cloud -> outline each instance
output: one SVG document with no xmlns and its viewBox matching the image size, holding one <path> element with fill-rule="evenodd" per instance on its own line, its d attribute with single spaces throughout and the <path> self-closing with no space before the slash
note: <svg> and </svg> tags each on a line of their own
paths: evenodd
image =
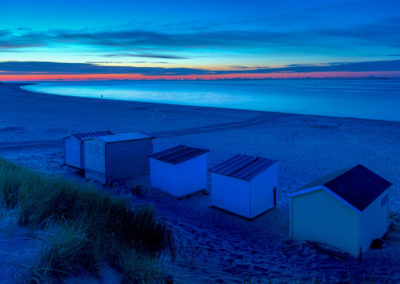
<svg viewBox="0 0 400 284">
<path fill-rule="evenodd" d="M 142 64 L 149 63 L 154 64 L 152 63 L 163 64 L 174 64 L 166 61 L 88 61 L 84 63 L 95 64 Z"/>
<path fill-rule="evenodd" d="M 261 69 L 268 69 L 271 67 L 267 66 L 249 66 L 237 65 L 233 65 L 235 66 L 230 66 L 230 68 L 235 69 L 244 70 L 248 69 L 252 70 Z M 286 65 L 289 66 L 291 65 Z"/>
<path fill-rule="evenodd" d="M 97 29 L 64 30 L 59 29 L 35 31 L 35 25 L 23 24 L 33 29 L 0 30 L 0 53 L 21 50 L 35 56 L 30 58 L 43 58 L 49 50 L 53 57 L 59 51 L 59 58 L 68 58 L 72 61 L 81 60 L 92 60 L 92 55 L 96 55 L 96 60 L 120 59 L 119 57 L 130 57 L 134 59 L 149 58 L 172 61 L 187 60 L 184 64 L 206 64 L 212 61 L 212 65 L 225 64 L 231 55 L 231 65 L 251 64 L 242 60 L 248 58 L 253 61 L 256 57 L 260 58 L 260 65 L 266 64 L 271 57 L 276 64 L 284 62 L 303 62 L 308 57 L 311 61 L 320 58 L 337 58 L 332 60 L 343 60 L 338 58 L 382 58 L 387 54 L 396 54 L 400 45 L 400 19 L 398 12 L 400 8 L 400 1 L 373 0 L 363 1 L 340 0 L 318 1 L 260 1 L 248 3 L 216 3 L 211 0 L 196 6 L 196 11 L 187 15 L 178 9 L 172 9 L 173 3 L 165 4 L 165 8 L 173 10 L 175 14 L 163 11 L 164 15 L 151 19 L 133 9 L 132 16 L 123 20 L 118 16 L 110 16 L 107 20 L 94 23 L 93 18 L 97 13 L 93 13 L 85 20 L 74 18 L 76 22 L 82 21 L 80 25 L 74 25 L 68 22 L 60 26 L 46 19 L 34 19 L 39 22 L 44 21 L 39 27 L 83 27 L 92 21 Z M 223 8 L 227 4 L 230 8 L 221 14 L 217 7 Z M 203 63 L 198 57 L 199 54 L 209 59 Z M 9 54 L 9 59 L 17 59 L 16 55 Z M 206 9 L 207 5 L 213 6 L 214 9 Z M 267 69 L 262 66 L 255 69 Z M 110 25 L 114 28 L 103 28 Z M 238 70 L 247 68 L 237 67 Z M 186 6 L 181 3 L 177 6 Z M 189 6 L 193 8 L 192 2 Z"/>
<path fill-rule="evenodd" d="M 35 47 L 42 46 L 46 45 L 49 38 L 43 33 L 26 33 L 22 35 L 17 35 L 7 30 L 2 30 L 0 33 L 0 49 L 13 49 L 18 48 Z"/>
<path fill-rule="evenodd" d="M 203 69 L 189 68 L 173 68 L 151 67 L 108 66 L 98 65 L 91 63 L 68 63 L 46 62 L 20 62 L 16 61 L 0 62 L 0 70 L 7 74 L 30 74 L 40 72 L 45 72 L 49 74 L 130 74 L 153 75 L 205 75 L 228 74 L 249 74 L 272 73 L 294 73 L 317 72 L 354 72 L 377 71 L 400 71 L 400 60 L 390 60 L 386 61 L 352 62 L 345 63 L 341 62 L 317 65 L 313 64 L 308 65 L 304 64 L 298 65 L 294 64 L 278 68 L 263 68 L 255 69 L 252 67 L 241 66 L 240 70 L 233 71 L 231 70 L 224 70 L 216 71 Z"/>
<path fill-rule="evenodd" d="M 89 63 L 69 63 L 24 61 L 9 61 L 5 62 L 0 62 L 0 70 L 5 71 L 9 74 L 24 74 L 38 72 L 46 72 L 50 74 L 129 74 L 156 75 L 195 75 L 213 74 L 213 71 L 191 68 L 172 68 L 150 67 L 111 66 L 106 66 Z"/>
<path fill-rule="evenodd" d="M 252 68 L 247 66 L 242 66 L 238 65 L 240 66 L 229 66 L 233 69 L 247 69 Z"/>
<path fill-rule="evenodd" d="M 151 58 L 178 59 L 191 59 L 180 55 L 179 52 L 201 50 L 209 52 L 225 52 L 230 50 L 254 53 L 255 48 L 261 53 L 267 54 L 271 51 L 298 53 L 330 54 L 343 53 L 351 54 L 361 49 L 368 52 L 368 46 L 371 53 L 374 47 L 400 47 L 400 17 L 393 17 L 379 18 L 372 22 L 354 23 L 347 25 L 318 25 L 307 23 L 307 25 L 295 27 L 280 27 L 279 23 L 285 23 L 289 19 L 280 19 L 276 17 L 273 23 L 266 20 L 259 22 L 257 26 L 233 26 L 230 30 L 226 27 L 214 27 L 186 30 L 186 32 L 166 32 L 162 29 L 156 30 L 142 30 L 138 29 L 126 30 L 108 30 L 94 31 L 82 30 L 78 31 L 64 30 L 51 30 L 44 32 L 36 32 L 22 30 L 17 33 L 7 30 L 0 30 L 0 49 L 14 50 L 19 48 L 65 46 L 89 46 L 97 52 L 102 53 L 107 49 L 106 57 L 114 57 L 121 56 Z M 129 51 L 145 49 L 147 53 L 135 53 Z"/>
<path fill-rule="evenodd" d="M 120 53 L 116 53 L 106 54 L 103 56 L 108 57 L 136 57 L 145 58 L 172 59 L 189 59 L 188 57 L 176 56 L 172 55 L 158 54 L 142 54 L 126 53 L 122 52 Z"/>
<path fill-rule="evenodd" d="M 348 40 L 357 40 L 361 42 L 368 43 L 379 44 L 382 46 L 400 47 L 400 33 L 398 32 L 400 29 L 400 17 L 391 17 L 378 21 L 362 25 L 356 25 L 352 27 L 347 29 L 341 28 L 329 28 L 317 31 L 316 32 L 317 36 L 326 37 L 339 38 L 344 39 L 348 44 Z"/>
<path fill-rule="evenodd" d="M 132 30 L 130 31 L 101 32 L 93 33 L 82 33 L 60 32 L 53 35 L 54 41 L 60 41 L 75 42 L 89 45 L 126 48 L 141 47 L 185 48 L 189 49 L 198 48 L 223 47 L 240 47 L 252 45 L 261 46 L 267 44 L 266 38 L 271 42 L 281 39 L 289 40 L 292 35 L 273 32 L 255 31 L 249 31 L 245 33 L 242 31 L 218 31 L 206 32 L 176 33 L 172 34 L 139 30 Z"/>
<path fill-rule="evenodd" d="M 324 64 L 293 64 L 287 65 L 283 67 L 277 68 L 259 68 L 255 70 L 244 71 L 240 71 L 241 73 L 245 72 L 252 73 L 264 73 L 287 72 L 343 72 L 377 71 L 400 71 L 400 60 L 389 60 L 385 61 L 376 61 L 354 62 L 336 62 Z M 227 73 L 231 73 L 231 71 L 223 71 Z"/>
<path fill-rule="evenodd" d="M 0 30 L 0 37 L 3 36 L 7 35 L 8 33 L 9 35 L 9 31 L 7 30 Z"/>
</svg>

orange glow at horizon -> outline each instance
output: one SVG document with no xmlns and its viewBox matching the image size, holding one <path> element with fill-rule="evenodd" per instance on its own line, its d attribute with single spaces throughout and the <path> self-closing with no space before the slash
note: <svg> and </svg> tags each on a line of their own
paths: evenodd
<svg viewBox="0 0 400 284">
<path fill-rule="evenodd" d="M 377 77 L 400 77 L 400 71 L 366 71 L 352 72 L 348 71 L 336 72 L 315 72 L 281 73 L 246 73 L 224 74 L 198 75 L 157 75 L 151 76 L 139 74 L 48 74 L 8 75 L 2 74 L 0 70 L 0 81 L 17 81 L 21 82 L 28 81 L 85 81 L 108 80 L 212 80 L 235 79 L 291 79 L 312 78 L 316 78 L 320 79 L 325 78 L 362 78 L 374 76 Z"/>
</svg>

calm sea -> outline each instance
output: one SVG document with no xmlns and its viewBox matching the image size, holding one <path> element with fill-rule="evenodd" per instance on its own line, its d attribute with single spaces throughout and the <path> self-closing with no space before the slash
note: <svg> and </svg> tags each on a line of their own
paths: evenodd
<svg viewBox="0 0 400 284">
<path fill-rule="evenodd" d="M 232 81 L 113 81 L 91 82 L 69 82 L 41 83 L 37 85 L 24 86 L 28 90 L 52 94 L 93 98 L 99 98 L 186 105 L 217 107 L 302 114 L 311 114 L 329 116 L 364 118 L 400 121 L 400 80 L 390 79 L 382 79 L 336 80 L 254 80 Z"/>
</svg>

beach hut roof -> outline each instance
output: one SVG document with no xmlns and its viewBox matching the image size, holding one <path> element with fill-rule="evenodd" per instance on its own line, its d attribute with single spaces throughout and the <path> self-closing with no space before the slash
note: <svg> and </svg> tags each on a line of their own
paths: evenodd
<svg viewBox="0 0 400 284">
<path fill-rule="evenodd" d="M 233 157 L 225 161 L 211 169 L 211 171 L 216 173 L 233 177 L 249 181 L 250 180 L 277 162 L 276 160 L 272 160 L 258 157 L 238 154 Z"/>
<path fill-rule="evenodd" d="M 149 157 L 168 163 L 173 164 L 178 164 L 194 158 L 201 155 L 206 153 L 210 151 L 209 150 L 190 147 L 185 145 L 179 145 L 177 146 L 169 149 L 150 155 Z"/>
<path fill-rule="evenodd" d="M 90 132 L 74 133 L 69 136 L 71 136 L 75 138 L 80 141 L 81 141 L 84 139 L 92 137 L 97 137 L 110 135 L 114 134 L 110 131 L 106 130 L 107 131 L 94 131 Z"/>
<path fill-rule="evenodd" d="M 342 199 L 361 211 L 365 209 L 388 188 L 392 185 L 390 182 L 382 178 L 362 165 L 359 165 L 333 172 L 314 181 L 298 190 L 301 191 L 308 188 L 312 188 L 320 185 L 324 186 Z"/>
<path fill-rule="evenodd" d="M 117 142 L 126 141 L 141 140 L 148 139 L 152 139 L 153 137 L 147 135 L 139 132 L 133 132 L 129 133 L 124 133 L 112 135 L 95 137 L 97 138 L 96 139 L 103 141 L 106 143 L 110 143 Z"/>
</svg>

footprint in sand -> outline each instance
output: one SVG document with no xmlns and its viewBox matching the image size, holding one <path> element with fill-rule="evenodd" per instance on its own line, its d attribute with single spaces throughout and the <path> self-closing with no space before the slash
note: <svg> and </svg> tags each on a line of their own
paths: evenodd
<svg viewBox="0 0 400 284">
<path fill-rule="evenodd" d="M 256 265 L 255 264 L 252 268 L 253 270 L 264 273 L 267 273 L 268 271 L 266 268 Z"/>
<path fill-rule="evenodd" d="M 234 259 L 230 258 L 229 258 L 224 261 L 227 263 L 232 264 L 234 261 Z"/>
<path fill-rule="evenodd" d="M 222 271 L 227 273 L 231 274 L 235 273 L 235 269 L 231 267 L 227 267 L 227 268 L 222 269 Z"/>
<path fill-rule="evenodd" d="M 235 267 L 237 269 L 243 270 L 247 270 L 251 267 L 250 266 L 249 264 L 236 264 Z"/>
<path fill-rule="evenodd" d="M 244 258 L 244 256 L 239 254 L 232 254 L 231 252 L 230 257 L 232 257 L 234 259 L 240 260 Z"/>
<path fill-rule="evenodd" d="M 253 260 L 250 262 L 254 265 L 264 265 L 265 263 L 265 261 L 261 260 L 260 261 L 254 260 Z"/>
<path fill-rule="evenodd" d="M 252 250 L 249 252 L 253 255 L 257 255 L 259 252 L 256 250 Z"/>
</svg>

